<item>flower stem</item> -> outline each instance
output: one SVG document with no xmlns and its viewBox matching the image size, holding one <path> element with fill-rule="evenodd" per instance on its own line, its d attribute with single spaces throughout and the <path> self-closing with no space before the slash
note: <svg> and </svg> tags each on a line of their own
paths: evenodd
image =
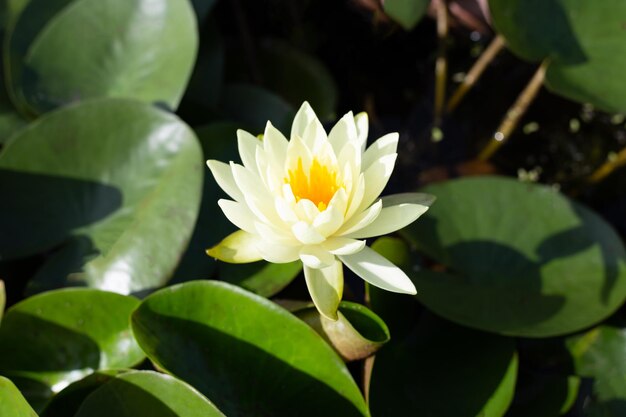
<svg viewBox="0 0 626 417">
<path fill-rule="evenodd" d="M 624 148 L 615 155 L 616 156 L 608 160 L 592 173 L 592 175 L 588 177 L 587 181 L 590 183 L 597 183 L 601 181 L 611 174 L 614 171 L 620 167 L 626 165 L 626 148 Z"/>
<path fill-rule="evenodd" d="M 503 48 L 505 47 L 506 43 L 505 39 L 501 35 L 497 35 L 479 57 L 464 78 L 461 84 L 459 85 L 449 101 L 448 100 L 446 111 L 449 113 L 453 111 L 459 104 L 468 92 L 469 92 L 488 66 Z"/>
<path fill-rule="evenodd" d="M 498 128 L 492 138 L 484 149 L 480 153 L 478 157 L 478 161 L 486 161 L 505 143 L 517 126 L 530 105 L 536 97 L 542 86 L 548 64 L 548 60 L 544 60 L 535 73 L 533 77 L 518 97 L 514 104 L 510 107 Z"/>
<path fill-rule="evenodd" d="M 447 73 L 447 63 L 446 48 L 448 32 L 448 9 L 447 0 L 441 0 L 438 4 L 436 11 L 437 24 L 438 44 L 437 55 L 435 67 L 435 90 L 434 113 L 434 127 L 440 126 L 445 104 Z"/>
</svg>

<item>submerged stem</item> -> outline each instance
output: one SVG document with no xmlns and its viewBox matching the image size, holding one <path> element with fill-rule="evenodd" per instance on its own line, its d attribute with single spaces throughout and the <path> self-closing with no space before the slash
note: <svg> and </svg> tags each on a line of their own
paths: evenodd
<svg viewBox="0 0 626 417">
<path fill-rule="evenodd" d="M 447 73 L 447 64 L 446 47 L 448 32 L 448 9 L 447 0 L 441 0 L 436 10 L 437 16 L 437 23 L 438 45 L 437 56 L 435 68 L 435 91 L 434 114 L 434 123 L 435 127 L 440 126 L 445 104 Z"/>
<path fill-rule="evenodd" d="M 510 107 L 494 135 L 485 148 L 480 153 L 478 157 L 478 161 L 487 161 L 506 141 L 517 126 L 530 105 L 536 97 L 544 81 L 546 71 L 549 61 L 545 59 L 537 70 L 533 77 L 518 97 L 514 104 Z"/>
<path fill-rule="evenodd" d="M 588 182 L 593 183 L 597 183 L 603 180 L 619 167 L 626 165 L 626 147 L 616 154 L 616 156 L 608 160 L 597 169 L 593 173 L 587 180 Z"/>
<path fill-rule="evenodd" d="M 503 36 L 497 35 L 479 57 L 464 78 L 461 84 L 458 86 L 450 100 L 448 101 L 446 111 L 451 112 L 455 109 L 465 96 L 469 92 L 488 66 L 498 54 L 505 46 L 506 42 Z"/>
</svg>

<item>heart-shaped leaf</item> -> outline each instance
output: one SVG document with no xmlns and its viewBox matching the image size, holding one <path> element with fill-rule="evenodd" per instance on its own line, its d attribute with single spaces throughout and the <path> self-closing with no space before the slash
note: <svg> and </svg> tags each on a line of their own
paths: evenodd
<svg viewBox="0 0 626 417">
<path fill-rule="evenodd" d="M 409 335 L 402 339 L 393 339 L 377 353 L 371 377 L 370 394 L 370 404 L 372 415 L 381 417 L 410 415 L 419 416 L 455 417 L 461 416 L 500 417 L 504 415 L 513 397 L 518 364 L 514 339 L 469 329 L 440 319 L 427 312 L 419 320 Z M 408 317 L 405 319 L 415 322 L 417 318 Z"/>
<path fill-rule="evenodd" d="M 133 330 L 138 342 L 154 363 L 192 385 L 208 397 L 228 416 L 270 415 L 275 416 L 315 416 L 326 415 L 359 416 L 368 415 L 367 407 L 356 385 L 339 357 L 309 326 L 272 302 L 230 284 L 214 281 L 199 281 L 180 284 L 154 293 L 143 301 L 132 317 Z"/>
<path fill-rule="evenodd" d="M 124 293 L 134 292 L 163 285 L 178 262 L 191 233 L 198 211 L 203 173 L 203 162 L 200 148 L 192 131 L 175 116 L 139 102 L 119 99 L 100 99 L 65 108 L 42 117 L 15 136 L 0 155 L 0 198 L 3 202 L 3 214 L 0 218 L 0 258 L 14 258 L 50 249 L 62 244 L 32 282 L 31 292 L 71 285 L 84 285 Z"/>
<path fill-rule="evenodd" d="M 340 355 L 345 361 L 351 361 L 363 359 L 372 355 L 390 339 L 389 331 L 383 320 L 366 307 L 356 303 L 342 301 L 339 306 L 338 313 L 338 320 L 333 321 L 321 315 L 313 305 L 298 309 L 292 312 L 316 330 Z"/>
<path fill-rule="evenodd" d="M 60 391 L 69 384 L 99 369 L 131 367 L 144 359 L 144 354 L 134 340 L 129 327 L 129 315 L 139 302 L 135 298 L 98 290 L 73 288 L 53 291 L 31 297 L 13 306 L 7 311 L 0 328 L 0 373 L 10 377 L 19 385 L 31 389 L 38 388 L 37 399 L 24 392 L 28 399 L 37 401 L 46 396 L 50 396 Z"/>
<path fill-rule="evenodd" d="M 626 111 L 626 85 L 623 81 L 626 64 L 626 32 L 624 28 L 624 16 L 626 16 L 626 2 L 619 0 L 598 0 L 594 1 L 580 0 L 489 0 L 493 22 L 497 30 L 504 35 L 511 50 L 525 59 L 535 61 L 546 59 L 550 60 L 546 75 L 546 86 L 557 93 L 580 102 L 590 102 L 607 111 Z"/>
<path fill-rule="evenodd" d="M 404 229 L 403 234 L 437 262 L 446 267 L 446 272 L 421 271 L 408 273 L 414 278 L 419 300 L 436 313 L 461 324 L 489 331 L 518 336 L 541 337 L 569 333 L 589 326 L 607 317 L 621 305 L 626 297 L 626 252 L 620 239 L 612 228 L 591 210 L 565 197 L 549 187 L 496 177 L 484 177 L 451 181 L 428 187 L 425 191 L 437 197 L 437 202 L 419 221 Z"/>
<path fill-rule="evenodd" d="M 4 377 L 0 376 L 0 415 L 3 417 L 37 417 L 37 415 L 24 398 L 20 392 L 10 380 Z"/>
<path fill-rule="evenodd" d="M 188 0 L 57 0 L 31 0 L 21 12 L 9 33 L 5 56 L 8 63 L 7 83 L 20 110 L 27 114 L 39 114 L 71 102 L 98 97 L 118 97 L 133 98 L 150 103 L 163 103 L 175 110 L 186 86 L 195 58 L 197 46 L 196 18 Z"/>
<path fill-rule="evenodd" d="M 113 378 L 89 395 L 82 404 L 74 417 L 134 417 L 139 416 L 162 417 L 225 417 L 218 409 L 195 389 L 171 376 L 151 371 L 130 371 Z"/>
</svg>

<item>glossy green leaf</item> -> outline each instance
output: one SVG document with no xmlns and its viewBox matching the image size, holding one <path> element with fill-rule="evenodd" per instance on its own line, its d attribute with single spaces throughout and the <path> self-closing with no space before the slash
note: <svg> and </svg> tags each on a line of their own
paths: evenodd
<svg viewBox="0 0 626 417">
<path fill-rule="evenodd" d="M 0 375 L 0 416 L 5 417 L 37 417 L 37 415 L 24 398 L 20 392 L 10 380 Z"/>
<path fill-rule="evenodd" d="M 84 285 L 124 293 L 134 292 L 163 285 L 178 262 L 191 233 L 198 211 L 204 165 L 199 145 L 192 131 L 176 117 L 140 102 L 117 99 L 100 99 L 69 107 L 46 115 L 16 135 L 0 155 L 0 198 L 3 202 L 0 224 L 0 257 L 7 259 L 59 247 L 31 284 L 31 292 L 69 285 Z"/>
<path fill-rule="evenodd" d="M 566 340 L 566 345 L 574 360 L 575 373 L 584 377 L 593 378 L 593 394 L 586 404 L 586 414 L 593 417 L 619 417 L 626 414 L 626 364 L 624 360 L 626 349 L 626 327 L 619 327 L 611 325 L 602 325 L 580 335 L 571 337 Z"/>
<path fill-rule="evenodd" d="M 13 379 L 20 387 L 24 386 L 30 390 L 42 388 L 37 397 L 44 396 L 46 387 L 50 396 L 60 391 L 69 384 L 99 369 L 130 367 L 144 359 L 144 354 L 134 340 L 129 327 L 129 316 L 139 302 L 135 298 L 98 290 L 73 288 L 53 291 L 28 298 L 8 309 L 0 328 L 0 374 L 19 378 L 23 382 Z M 31 400 L 29 394 L 25 391 L 27 398 Z"/>
<path fill-rule="evenodd" d="M 412 30 L 418 22 L 422 19 L 428 8 L 430 1 L 428 0 L 384 0 L 383 4 L 384 12 L 401 25 L 406 30 Z"/>
<path fill-rule="evenodd" d="M 419 320 L 410 334 L 404 339 L 393 339 L 376 354 L 370 385 L 370 408 L 374 417 L 399 416 L 448 417 L 499 417 L 504 415 L 513 397 L 518 364 L 514 339 L 465 328 L 443 320 L 426 312 Z M 417 321 L 415 317 L 406 320 Z"/>
<path fill-rule="evenodd" d="M 555 92 L 574 100 L 591 103 L 607 111 L 626 111 L 626 85 L 623 81 L 623 74 L 626 67 L 626 32 L 624 28 L 624 16 L 626 16 L 626 2 L 619 0 L 551 0 L 490 0 L 492 18 L 496 29 L 505 36 L 509 48 L 524 59 L 535 61 L 550 58 L 550 63 L 546 76 L 546 85 Z"/>
<path fill-rule="evenodd" d="M 222 97 L 219 107 L 226 118 L 236 121 L 242 124 L 245 129 L 256 135 L 263 132 L 268 121 L 271 121 L 273 125 L 283 132 L 289 132 L 295 113 L 294 108 L 282 98 L 266 89 L 252 85 L 246 84 L 231 84 L 225 86 L 222 91 Z"/>
<path fill-rule="evenodd" d="M 607 317 L 621 305 L 626 297 L 626 252 L 620 239 L 612 228 L 591 210 L 565 197 L 549 187 L 496 177 L 457 180 L 427 187 L 426 192 L 437 196 L 437 202 L 419 221 L 404 229 L 403 234 L 433 259 L 447 268 L 447 272 L 420 271 L 411 273 L 418 291 L 418 299 L 437 314 L 464 325 L 504 334 L 533 337 L 542 337 L 568 333 L 587 327 Z"/>
<path fill-rule="evenodd" d="M 87 396 L 114 378 L 121 373 L 129 371 L 127 370 L 103 370 L 92 373 L 84 378 L 72 383 L 56 395 L 52 397 L 40 414 L 41 417 L 61 417 L 74 416 Z"/>
<path fill-rule="evenodd" d="M 367 408 L 358 388 L 340 358 L 309 326 L 272 302 L 230 284 L 214 281 L 199 281 L 182 284 L 158 291 L 145 299 L 132 316 L 132 327 L 137 340 L 152 361 L 162 368 L 191 384 L 209 398 L 228 416 L 270 415 L 275 416 L 311 416 L 330 415 L 353 416 L 368 415 Z"/>
<path fill-rule="evenodd" d="M 21 13 L 9 34 L 5 57 L 8 62 L 7 80 L 14 100 L 22 112 L 39 114 L 74 101 L 100 97 L 116 97 L 133 98 L 150 103 L 162 103 L 173 109 L 177 107 L 184 91 L 195 59 L 197 44 L 196 18 L 189 2 L 181 0 L 31 0 Z"/>
<path fill-rule="evenodd" d="M 363 359 L 372 355 L 390 339 L 389 331 L 384 321 L 365 306 L 355 303 L 343 301 L 339 304 L 338 315 L 338 320 L 333 321 L 321 315 L 315 307 L 310 304 L 306 307 L 292 312 L 316 330 L 340 355 L 345 361 L 351 361 Z"/>
<path fill-rule="evenodd" d="M 188 385 L 168 375 L 150 371 L 132 371 L 119 375 L 103 385 L 88 396 L 82 404 L 75 417 L 134 417 L 139 416 L 162 417 L 223 417 L 224 415 L 208 400 L 197 391 Z"/>
</svg>

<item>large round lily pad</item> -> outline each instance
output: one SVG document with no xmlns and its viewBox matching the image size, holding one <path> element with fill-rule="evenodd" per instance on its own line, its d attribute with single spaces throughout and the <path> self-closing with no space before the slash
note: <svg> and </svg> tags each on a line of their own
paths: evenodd
<svg viewBox="0 0 626 417">
<path fill-rule="evenodd" d="M 550 60 L 546 76 L 546 85 L 556 93 L 581 102 L 590 102 L 607 111 L 626 111 L 626 85 L 623 81 L 626 64 L 626 32 L 625 28 L 626 4 L 623 0 L 489 0 L 493 21 L 497 31 L 505 36 L 509 48 L 524 59 L 535 61 L 546 59 Z"/>
<path fill-rule="evenodd" d="M 469 329 L 450 323 L 426 312 L 421 318 L 406 318 L 417 324 L 406 338 L 393 339 L 377 353 L 372 373 L 370 389 L 370 406 L 373 417 L 402 416 L 439 417 L 500 417 L 504 415 L 513 397 L 518 364 L 514 339 Z"/>
<path fill-rule="evenodd" d="M 533 337 L 541 337 L 569 333 L 589 326 L 607 317 L 621 305 L 626 297 L 626 252 L 620 239 L 611 227 L 591 210 L 567 198 L 549 187 L 496 177 L 455 180 L 428 187 L 425 191 L 436 196 L 437 201 L 421 220 L 403 230 L 404 235 L 437 262 L 445 267 L 444 273 L 425 270 L 411 272 L 418 290 L 418 299 L 435 312 L 449 319 L 468 326 L 504 334 Z"/>
<path fill-rule="evenodd" d="M 3 203 L 3 214 L 0 218 L 0 257 L 8 259 L 56 248 L 54 254 L 36 277 L 31 290 L 36 291 L 69 285 L 85 285 L 126 294 L 163 285 L 178 262 L 192 231 L 199 207 L 204 165 L 200 147 L 192 131 L 175 116 L 143 103 L 120 99 L 100 99 L 68 107 L 49 114 L 28 126 L 12 139 L 0 155 L 0 199 Z"/>
<path fill-rule="evenodd" d="M 197 281 L 182 284 L 161 290 L 145 299 L 132 316 L 132 327 L 137 340 L 152 361 L 164 369 L 189 383 L 211 399 L 222 412 L 229 416 L 269 415 L 274 416 L 318 416 L 322 415 L 361 416 L 370 415 L 358 388 L 339 357 L 314 330 L 282 308 L 266 299 L 229 284 L 215 281 Z"/>
<path fill-rule="evenodd" d="M 178 106 L 194 64 L 197 46 L 196 16 L 188 0 L 30 0 L 9 31 L 5 57 L 8 63 L 7 81 L 14 100 L 22 112 L 38 114 L 75 101 L 98 97 L 118 97 L 133 98 L 150 103 L 162 103 L 174 109 Z"/>
<path fill-rule="evenodd" d="M 99 369 L 117 368 L 134 366 L 144 358 L 144 354 L 134 340 L 130 329 L 129 318 L 132 311 L 139 303 L 135 298 L 97 290 L 76 288 L 53 291 L 31 297 L 13 306 L 7 311 L 0 328 L 0 374 L 11 377 L 18 386 L 26 388 L 25 393 L 30 402 L 39 404 L 47 397 L 60 391 L 69 384 Z M 33 391 L 32 399 L 27 389 Z"/>
</svg>

